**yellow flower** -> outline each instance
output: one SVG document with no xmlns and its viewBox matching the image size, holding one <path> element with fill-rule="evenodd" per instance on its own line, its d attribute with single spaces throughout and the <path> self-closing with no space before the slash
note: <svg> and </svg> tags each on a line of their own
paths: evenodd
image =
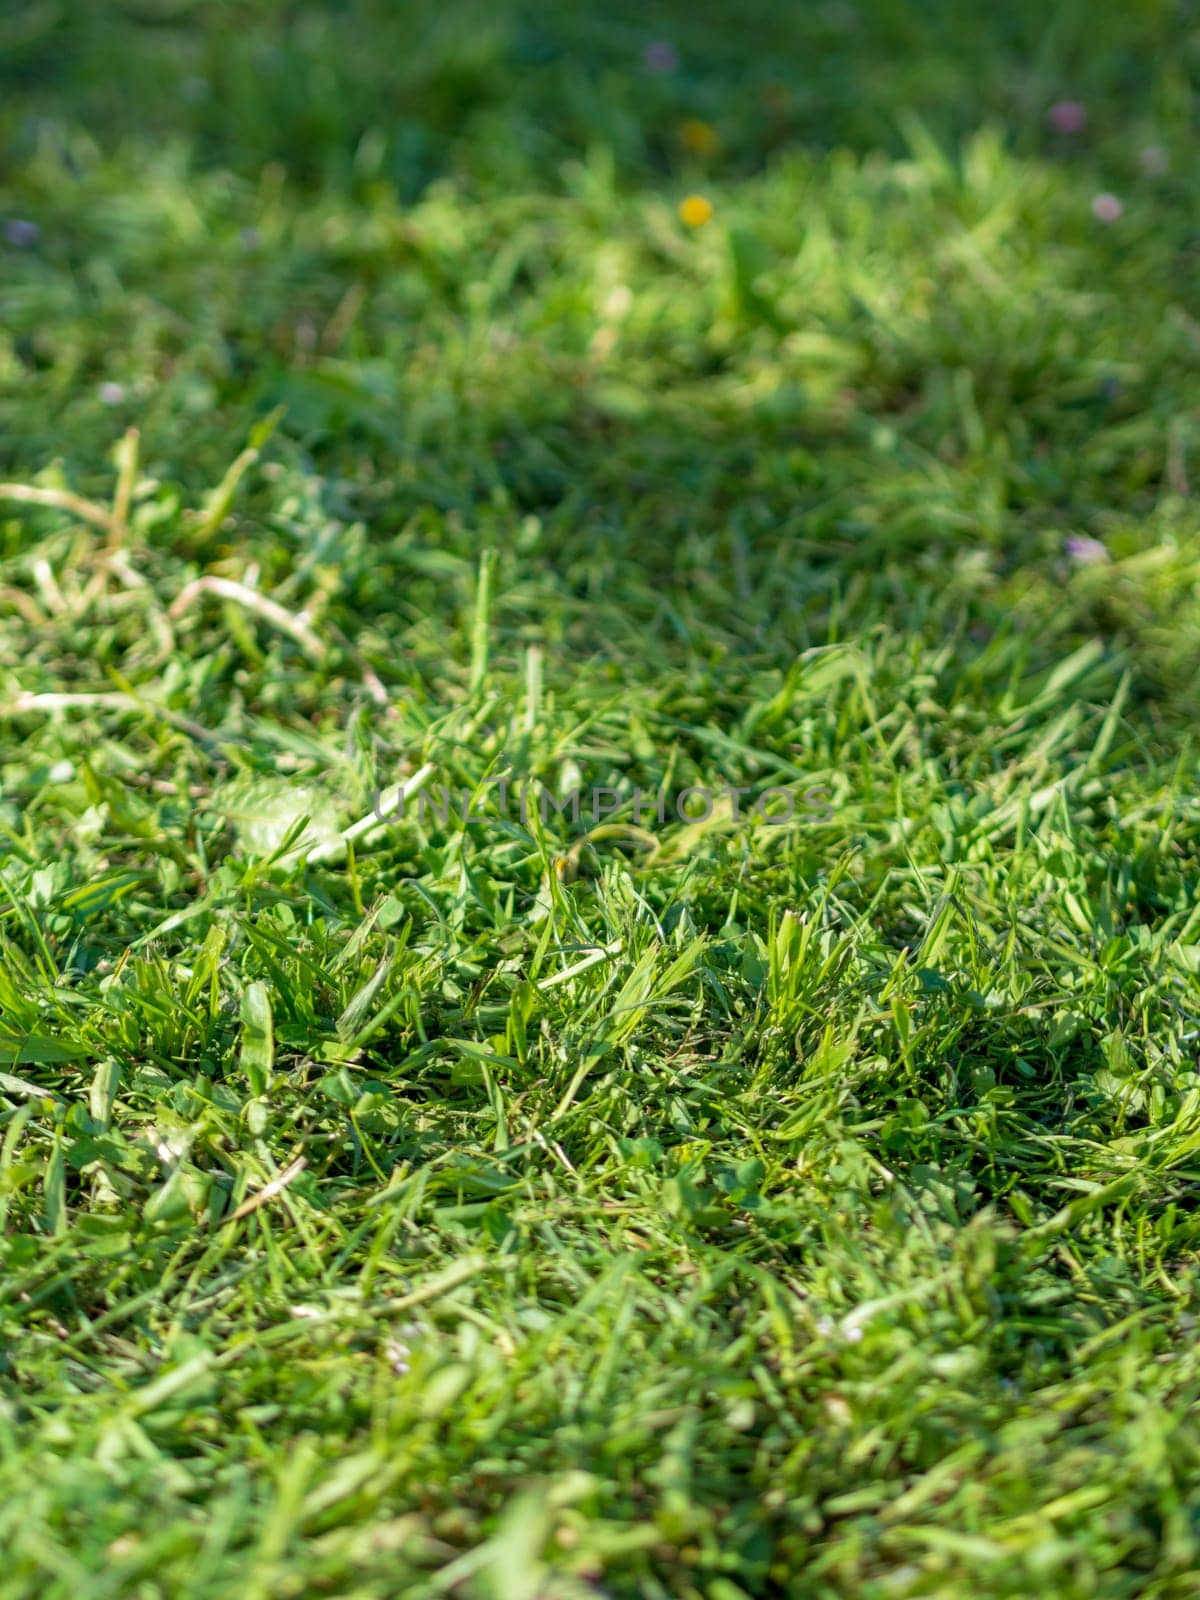
<svg viewBox="0 0 1200 1600">
<path fill-rule="evenodd" d="M 679 205 L 678 212 L 681 221 L 689 228 L 699 228 L 710 220 L 714 211 L 711 201 L 703 195 L 693 194 L 684 198 Z"/>
<path fill-rule="evenodd" d="M 691 153 L 698 156 L 711 155 L 718 145 L 718 136 L 715 129 L 708 123 L 699 119 L 690 118 L 683 121 L 679 128 L 680 139 L 685 148 Z"/>
</svg>

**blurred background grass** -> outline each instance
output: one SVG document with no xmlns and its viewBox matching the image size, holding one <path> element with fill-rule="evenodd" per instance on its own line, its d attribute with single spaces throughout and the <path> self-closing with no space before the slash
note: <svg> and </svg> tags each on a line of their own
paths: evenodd
<svg viewBox="0 0 1200 1600">
<path fill-rule="evenodd" d="M 280 161 L 297 181 L 353 186 L 382 177 L 412 201 L 435 176 L 466 173 L 481 186 L 539 184 L 556 163 L 603 145 L 611 150 L 622 180 L 634 186 L 669 176 L 677 162 L 676 125 L 681 117 L 720 121 L 720 172 L 746 174 L 792 143 L 901 150 L 898 114 L 919 112 L 935 139 L 951 140 L 992 119 L 1007 126 L 1023 154 L 1045 148 L 1044 109 L 1067 91 L 1090 106 L 1094 134 L 1112 142 L 1115 163 L 1142 121 L 1164 135 L 1187 132 L 1197 51 L 1194 8 L 1155 0 L 963 9 L 947 0 L 837 0 L 808 4 L 568 3 L 556 7 L 468 0 L 449 8 L 420 0 L 285 5 L 278 0 L 104 0 L 85 8 L 35 0 L 4 19 L 0 37 L 10 139 L 37 138 L 29 122 L 59 116 L 68 100 L 75 118 L 113 139 L 189 138 L 201 160 L 251 177 L 265 161 Z"/>
<path fill-rule="evenodd" d="M 162 515 L 219 478 L 256 417 L 286 407 L 280 440 L 305 517 L 368 521 L 373 543 L 339 551 L 351 620 L 377 616 L 382 584 L 413 579 L 391 560 L 398 531 L 471 562 L 488 539 L 527 549 L 537 584 L 621 600 L 628 618 L 678 637 L 686 609 L 716 639 L 770 625 L 800 647 L 824 627 L 831 596 L 859 582 L 865 618 L 913 605 L 908 573 L 925 573 L 921 607 L 944 598 L 981 628 L 1018 625 L 1054 652 L 1068 633 L 1137 638 L 1146 692 L 1168 699 L 1190 679 L 1195 520 L 1189 498 L 1197 352 L 1194 100 L 1200 33 L 1195 7 L 1173 3 L 1016 5 L 986 12 L 942 4 L 561 5 L 103 3 L 81 9 L 39 0 L 1 18 L 0 464 L 11 478 L 51 470 L 100 493 L 119 429 L 136 421 Z M 278 490 L 257 483 L 239 506 L 236 543 L 280 568 Z M 1061 605 L 1068 539 L 1084 537 L 1136 568 L 1082 573 Z M 678 206 L 691 193 L 714 209 L 702 227 L 683 226 Z M 1081 106 L 1084 126 L 1063 128 L 1054 106 Z M 1122 214 L 1108 226 L 1092 210 L 1110 193 Z"/>
</svg>

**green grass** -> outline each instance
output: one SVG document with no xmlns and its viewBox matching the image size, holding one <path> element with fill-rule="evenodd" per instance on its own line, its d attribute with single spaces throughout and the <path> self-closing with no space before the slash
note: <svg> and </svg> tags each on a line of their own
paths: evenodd
<svg viewBox="0 0 1200 1600">
<path fill-rule="evenodd" d="M 1200 16 L 1168 3 L 723 5 L 284 5 L 275 0 L 35 0 L 0 25 L 0 1489 L 0 1598 L 475 1600 L 1194 1596 L 1200 1562 L 1200 778 L 1194 746 L 1200 630 L 1196 82 Z M 730 815 L 634 827 L 634 793 L 730 785 L 822 792 L 786 826 Z M 496 803 L 502 774 L 546 789 L 616 788 L 624 807 L 598 832 Z M 479 820 L 370 819 L 376 792 L 420 773 L 427 792 L 473 790 Z M 1066 98 L 1087 105 L 1084 133 L 1056 135 L 1045 113 Z M 670 39 L 679 69 L 649 74 L 641 52 Z M 703 227 L 679 219 L 689 193 L 714 207 Z"/>
</svg>

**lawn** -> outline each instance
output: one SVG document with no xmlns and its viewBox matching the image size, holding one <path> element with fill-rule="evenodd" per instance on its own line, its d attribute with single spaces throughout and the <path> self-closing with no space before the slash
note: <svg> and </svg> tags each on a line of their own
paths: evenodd
<svg viewBox="0 0 1200 1600">
<path fill-rule="evenodd" d="M 1200 289 L 1199 12 L 1184 1 L 684 3 L 380 0 L 27 0 L 0 17 L 0 1600 L 733 1600 L 1195 1596 L 1200 1579 L 1200 771 Z"/>
</svg>

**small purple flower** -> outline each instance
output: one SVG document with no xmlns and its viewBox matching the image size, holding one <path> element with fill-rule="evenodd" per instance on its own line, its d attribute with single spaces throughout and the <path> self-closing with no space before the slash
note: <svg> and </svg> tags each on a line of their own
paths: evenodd
<svg viewBox="0 0 1200 1600">
<path fill-rule="evenodd" d="M 1091 206 L 1092 213 L 1096 220 L 1106 225 L 1114 224 L 1123 216 L 1124 207 L 1122 202 L 1116 195 L 1106 192 L 1097 195 L 1093 200 Z"/>
<path fill-rule="evenodd" d="M 98 396 L 102 404 L 109 406 L 118 406 L 124 403 L 126 396 L 125 388 L 119 383 L 110 381 L 100 384 L 98 392 Z"/>
<path fill-rule="evenodd" d="M 659 39 L 647 44 L 642 53 L 643 65 L 646 71 L 656 75 L 670 75 L 679 68 L 679 55 L 674 45 L 669 40 Z"/>
<path fill-rule="evenodd" d="M 1070 535 L 1065 542 L 1065 551 L 1071 562 L 1077 565 L 1084 566 L 1096 565 L 1106 563 L 1109 559 L 1106 547 L 1098 540 L 1088 535 Z"/>
<path fill-rule="evenodd" d="M 1152 144 L 1143 148 L 1139 154 L 1139 164 L 1143 172 L 1148 176 L 1161 176 L 1167 172 L 1169 165 L 1169 158 L 1167 150 L 1161 144 Z"/>
<path fill-rule="evenodd" d="M 1052 105 L 1047 112 L 1047 118 L 1052 128 L 1058 133 L 1069 136 L 1081 134 L 1086 127 L 1088 119 L 1087 110 L 1081 102 L 1072 100 L 1063 100 Z"/>
<path fill-rule="evenodd" d="M 34 247 L 40 241 L 41 231 L 39 225 L 30 220 L 19 218 L 11 218 L 6 220 L 3 226 L 3 236 L 6 243 L 15 248 L 26 249 Z"/>
</svg>

